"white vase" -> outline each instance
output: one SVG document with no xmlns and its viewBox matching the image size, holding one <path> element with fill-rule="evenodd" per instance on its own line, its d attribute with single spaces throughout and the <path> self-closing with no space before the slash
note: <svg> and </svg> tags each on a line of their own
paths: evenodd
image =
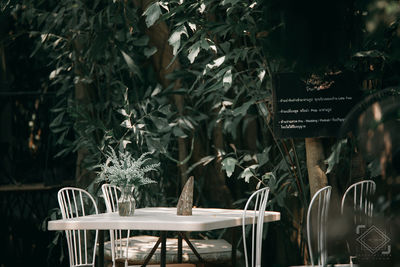
<svg viewBox="0 0 400 267">
<path fill-rule="evenodd" d="M 118 211 L 120 216 L 132 216 L 134 215 L 136 202 L 134 198 L 133 193 L 134 187 L 132 186 L 126 186 L 128 187 L 121 188 L 121 194 L 119 199 L 118 200 Z"/>
</svg>

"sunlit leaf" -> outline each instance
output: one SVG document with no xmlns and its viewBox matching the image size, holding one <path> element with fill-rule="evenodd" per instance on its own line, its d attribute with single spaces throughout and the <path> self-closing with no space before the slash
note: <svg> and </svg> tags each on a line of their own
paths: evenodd
<svg viewBox="0 0 400 267">
<path fill-rule="evenodd" d="M 261 82 L 262 82 L 265 76 L 266 72 L 265 70 L 261 70 L 258 75 L 258 77 L 260 81 Z"/>
<path fill-rule="evenodd" d="M 224 75 L 223 78 L 223 86 L 224 84 L 225 88 L 227 88 L 231 87 L 232 83 L 232 73 L 230 68 Z"/>
<path fill-rule="evenodd" d="M 129 116 L 125 109 L 119 109 L 118 112 L 119 113 L 124 116 Z"/>
<path fill-rule="evenodd" d="M 139 69 L 130 56 L 123 51 L 121 49 L 121 54 L 122 54 L 124 59 L 128 66 L 131 70 L 133 72 L 138 75 L 140 75 L 140 73 Z"/>
<path fill-rule="evenodd" d="M 143 13 L 144 16 L 146 16 L 145 22 L 146 22 L 147 27 L 151 27 L 158 19 L 161 16 L 162 12 L 160 7 L 160 3 L 157 1 L 156 1 L 148 7 Z"/>
<path fill-rule="evenodd" d="M 225 170 L 228 177 L 231 177 L 235 169 L 235 166 L 237 162 L 236 158 L 228 157 L 223 160 L 222 159 L 221 165 L 222 163 L 222 169 Z"/>
<path fill-rule="evenodd" d="M 193 63 L 195 59 L 198 55 L 200 51 L 200 49 L 201 41 L 199 41 L 195 43 L 189 48 L 188 60 L 189 58 L 190 63 Z"/>
<path fill-rule="evenodd" d="M 195 30 L 196 32 L 197 26 L 197 25 L 193 23 L 189 22 L 188 23 L 189 28 L 194 32 Z"/>
<path fill-rule="evenodd" d="M 126 146 L 132 142 L 128 140 L 122 140 L 120 143 L 119 149 L 122 151 L 126 149 Z"/>
<path fill-rule="evenodd" d="M 131 125 L 130 119 L 128 119 L 124 120 L 121 124 L 121 126 L 129 129 L 132 128 L 132 123 Z"/>
<path fill-rule="evenodd" d="M 205 10 L 206 9 L 206 5 L 203 3 L 201 3 L 199 9 L 198 7 L 198 12 L 202 14 Z"/>
<path fill-rule="evenodd" d="M 187 36 L 188 36 L 188 34 L 185 26 L 183 25 L 181 25 L 178 29 L 173 32 L 168 40 L 169 44 L 173 47 L 173 54 L 176 55 L 178 50 L 179 50 L 181 42 L 181 35 L 183 34 Z"/>
<path fill-rule="evenodd" d="M 167 11 L 169 12 L 168 1 L 161 1 L 160 0 L 159 5 Z"/>
<path fill-rule="evenodd" d="M 247 182 L 247 184 L 250 180 L 250 179 L 253 175 L 253 174 L 250 168 L 245 168 L 245 170 L 241 173 L 240 177 L 243 178 L 244 178 L 245 182 Z"/>
<path fill-rule="evenodd" d="M 222 4 L 223 6 L 229 4 L 233 5 L 232 6 L 236 4 L 236 3 L 240 1 L 238 0 L 224 0 L 221 2 L 221 6 Z"/>
<path fill-rule="evenodd" d="M 240 176 L 240 177 L 245 179 L 245 183 L 246 181 L 247 183 L 251 180 L 249 179 L 254 176 L 253 170 L 254 170 L 259 166 L 257 165 L 252 165 L 244 169 Z"/>
<path fill-rule="evenodd" d="M 225 60 L 225 56 L 221 56 L 223 57 L 218 58 L 211 63 L 209 64 L 207 64 L 207 68 L 211 69 L 217 67 L 218 67 L 223 64 Z"/>
</svg>

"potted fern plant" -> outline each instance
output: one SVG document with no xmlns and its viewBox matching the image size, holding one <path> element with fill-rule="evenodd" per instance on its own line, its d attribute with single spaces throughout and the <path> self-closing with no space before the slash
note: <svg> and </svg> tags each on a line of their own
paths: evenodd
<svg viewBox="0 0 400 267">
<path fill-rule="evenodd" d="M 150 152 L 146 152 L 136 159 L 127 151 L 125 151 L 116 153 L 112 147 L 106 153 L 106 160 L 103 164 L 96 166 L 100 168 L 98 174 L 97 182 L 107 182 L 118 187 L 121 191 L 121 195 L 118 200 L 118 208 L 120 216 L 133 216 L 136 202 L 133 194 L 134 190 L 139 188 L 140 186 L 152 183 L 156 183 L 155 181 L 147 177 L 148 173 L 156 170 L 160 165 L 160 163 L 147 164 L 152 159 L 149 158 Z"/>
</svg>

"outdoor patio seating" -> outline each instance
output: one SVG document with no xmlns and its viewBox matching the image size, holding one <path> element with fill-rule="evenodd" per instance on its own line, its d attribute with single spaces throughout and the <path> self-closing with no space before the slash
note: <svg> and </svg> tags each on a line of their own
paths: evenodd
<svg viewBox="0 0 400 267">
<path fill-rule="evenodd" d="M 327 222 L 329 209 L 331 190 L 331 186 L 326 186 L 317 191 L 312 198 L 308 208 L 307 217 L 307 238 L 311 265 L 314 266 L 314 256 L 318 256 L 317 257 L 318 266 L 325 266 L 327 263 L 328 254 L 327 253 Z M 313 244 L 316 240 L 317 245 L 317 249 L 316 254 L 313 248 Z M 311 227 L 314 222 L 316 223 L 316 227 Z M 316 213 L 316 217 L 312 216 Z M 314 240 L 313 236 L 317 236 Z M 313 228 L 316 231 L 312 231 Z"/>
<path fill-rule="evenodd" d="M 254 192 L 249 198 L 246 203 L 244 210 L 242 227 L 243 243 L 246 267 L 250 266 L 249 265 L 249 259 L 252 267 L 257 267 L 261 266 L 262 246 L 263 236 L 264 216 L 258 216 L 258 214 L 265 212 L 269 194 L 269 187 L 265 187 Z M 252 213 L 252 222 L 250 225 L 250 229 L 249 233 L 246 230 L 245 218 L 247 213 Z M 247 252 L 247 243 L 246 241 L 248 234 L 251 236 L 251 253 Z M 252 210 L 249 209 L 252 208 Z"/>
<path fill-rule="evenodd" d="M 105 259 L 113 261 L 113 267 L 118 262 L 124 262 L 126 266 L 146 264 L 147 257 L 152 251 L 160 237 L 146 235 L 132 236 L 130 230 L 110 230 L 110 241 L 104 244 L 104 253 Z M 223 239 L 211 239 L 207 240 L 201 239 L 188 239 L 205 262 L 222 263 L 231 261 L 231 257 L 232 247 L 230 243 Z M 166 261 L 167 265 L 171 264 L 186 263 L 196 263 L 201 264 L 200 260 L 187 243 L 181 240 L 182 252 L 182 257 L 180 260 L 178 254 L 179 238 L 167 238 L 166 243 Z M 118 212 L 118 198 L 121 191 L 117 186 L 103 183 L 102 188 L 103 197 L 105 201 L 107 212 Z M 152 264 L 159 264 L 161 260 L 161 249 L 158 247 L 147 263 Z M 241 255 L 238 251 L 237 256 Z"/>
<path fill-rule="evenodd" d="M 373 210 L 374 205 L 372 199 L 375 193 L 376 189 L 376 185 L 374 181 L 370 180 L 366 180 L 357 182 L 348 187 L 344 194 L 342 198 L 341 205 L 341 214 L 344 216 L 348 216 L 347 220 L 351 221 L 352 225 L 353 233 L 346 241 L 348 251 L 350 254 L 350 262 L 353 262 L 353 260 L 356 256 L 355 255 L 354 243 L 359 230 L 366 227 L 371 226 L 372 222 Z"/>
<path fill-rule="evenodd" d="M 350 267 L 350 264 L 328 264 L 327 261 L 328 256 L 327 249 L 327 223 L 329 207 L 330 204 L 331 186 L 327 186 L 320 189 L 316 192 L 312 198 L 308 207 L 307 214 L 307 239 L 308 249 L 309 253 L 310 265 L 302 265 L 290 266 L 293 267 L 317 266 L 346 267 Z M 317 251 L 313 250 L 316 244 Z M 317 265 L 313 264 L 317 260 Z M 316 231 L 312 231 L 313 228 Z"/>
<path fill-rule="evenodd" d="M 70 266 L 90 266 L 94 267 L 95 261 L 96 247 L 98 234 L 98 230 L 65 230 L 66 238 L 68 247 Z M 58 190 L 58 202 L 61 210 L 62 218 L 65 219 L 75 218 L 92 214 L 98 214 L 98 211 L 96 203 L 93 197 L 86 191 L 80 188 L 66 187 Z"/>
<path fill-rule="evenodd" d="M 351 212 L 351 215 L 353 219 L 353 223 L 356 225 L 361 224 L 370 224 L 372 218 L 374 205 L 372 199 L 376 189 L 376 185 L 374 181 L 370 180 L 365 180 L 363 181 L 357 182 L 348 187 L 344 194 L 342 198 L 341 205 L 341 213 L 345 215 L 346 209 L 345 211 L 346 206 Z"/>
</svg>

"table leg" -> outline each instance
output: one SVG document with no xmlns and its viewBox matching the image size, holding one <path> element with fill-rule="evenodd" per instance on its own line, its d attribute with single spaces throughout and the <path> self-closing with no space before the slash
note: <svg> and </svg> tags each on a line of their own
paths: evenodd
<svg viewBox="0 0 400 267">
<path fill-rule="evenodd" d="M 201 263 L 205 263 L 205 262 L 198 252 L 197 251 L 196 249 L 190 241 L 188 237 L 187 237 L 185 232 L 179 232 L 179 234 L 185 241 L 188 245 L 192 251 L 197 257 Z"/>
<path fill-rule="evenodd" d="M 151 258 L 157 249 L 159 245 L 161 242 L 161 236 L 157 241 L 156 243 L 150 252 L 145 259 L 144 263 L 143 263 L 142 267 L 145 267 L 149 262 Z"/>
<path fill-rule="evenodd" d="M 182 263 L 182 237 L 179 233 L 178 236 L 178 263 Z"/>
<path fill-rule="evenodd" d="M 161 250 L 160 261 L 160 265 L 161 267 L 165 267 L 166 265 L 166 233 L 165 231 L 161 231 L 160 235 L 161 241 Z"/>
<path fill-rule="evenodd" d="M 98 266 L 103 267 L 104 267 L 104 230 L 99 230 L 98 235 L 99 250 L 98 251 Z"/>
<path fill-rule="evenodd" d="M 237 243 L 237 228 L 239 227 L 232 227 L 231 231 L 232 237 L 232 248 L 231 255 L 232 267 L 234 267 L 236 266 L 237 250 L 236 251 Z"/>
</svg>

